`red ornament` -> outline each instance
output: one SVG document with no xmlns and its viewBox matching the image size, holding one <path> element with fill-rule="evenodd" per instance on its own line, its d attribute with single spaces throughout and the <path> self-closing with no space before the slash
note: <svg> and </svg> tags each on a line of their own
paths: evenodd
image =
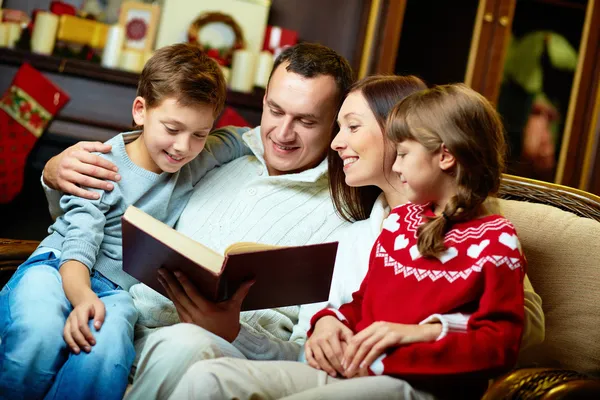
<svg viewBox="0 0 600 400">
<path fill-rule="evenodd" d="M 213 48 L 213 49 L 208 50 L 206 54 L 210 57 L 216 59 L 218 59 L 220 56 L 220 54 L 218 50 Z"/>
</svg>

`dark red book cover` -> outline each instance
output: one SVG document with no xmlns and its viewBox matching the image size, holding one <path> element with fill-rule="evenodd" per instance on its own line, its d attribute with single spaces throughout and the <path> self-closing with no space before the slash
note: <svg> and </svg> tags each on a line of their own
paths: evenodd
<svg viewBox="0 0 600 400">
<path fill-rule="evenodd" d="M 297 305 L 324 301 L 328 299 L 338 243 L 334 242 L 311 245 L 287 247 L 270 247 L 258 245 L 260 250 L 254 249 L 249 252 L 233 253 L 224 257 L 137 209 L 132 211 L 130 206 L 122 220 L 123 254 L 123 270 L 135 278 L 167 297 L 166 292 L 157 279 L 157 270 L 162 267 L 172 271 L 179 270 L 187 275 L 206 299 L 216 302 L 225 300 L 231 297 L 242 282 L 255 278 L 255 283 L 251 288 L 242 306 L 242 311 Z M 197 259 L 204 258 L 204 263 Z"/>
</svg>

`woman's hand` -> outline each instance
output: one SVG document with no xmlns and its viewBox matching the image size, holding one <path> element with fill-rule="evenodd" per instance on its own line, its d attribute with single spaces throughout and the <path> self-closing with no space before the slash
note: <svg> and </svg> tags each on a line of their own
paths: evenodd
<svg viewBox="0 0 600 400">
<path fill-rule="evenodd" d="M 342 364 L 345 371 L 344 375 L 348 378 L 359 376 L 363 376 L 365 372 L 372 363 L 389 348 L 419 342 L 434 342 L 441 332 L 441 324 L 409 325 L 378 321 L 356 334 L 349 342 L 344 355 Z"/>
<path fill-rule="evenodd" d="M 63 333 L 64 339 L 68 346 L 75 354 L 79 354 L 81 348 L 88 353 L 91 351 L 91 347 L 96 343 L 89 327 L 89 319 L 93 318 L 95 330 L 99 330 L 105 318 L 105 308 L 104 304 L 95 293 L 90 290 L 76 306 L 70 314 L 66 321 Z"/>
<path fill-rule="evenodd" d="M 325 316 L 317 321 L 312 335 L 307 341 L 305 345 L 305 353 L 308 364 L 315 368 L 323 370 L 334 378 L 338 373 L 343 376 L 344 372 L 341 361 L 348 342 L 353 336 L 353 332 L 344 324 L 334 317 L 330 316 Z"/>
<path fill-rule="evenodd" d="M 105 180 L 119 181 L 120 177 L 117 173 L 117 166 L 106 159 L 90 152 L 97 152 L 106 153 L 112 150 L 110 145 L 98 142 L 79 142 L 65 150 L 48 161 L 43 172 L 44 182 L 53 189 L 84 198 L 91 199 L 99 198 L 98 193 L 86 190 L 81 187 L 91 187 L 110 191 L 114 187 L 112 183 Z"/>
</svg>

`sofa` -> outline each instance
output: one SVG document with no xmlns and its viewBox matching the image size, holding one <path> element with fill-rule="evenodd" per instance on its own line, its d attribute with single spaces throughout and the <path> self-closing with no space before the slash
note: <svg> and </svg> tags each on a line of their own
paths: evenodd
<svg viewBox="0 0 600 400">
<path fill-rule="evenodd" d="M 484 400 L 503 399 L 559 399 L 600 398 L 600 197 L 576 189 L 504 174 L 497 204 L 499 210 L 516 226 L 528 264 L 527 272 L 536 291 L 542 297 L 546 330 L 544 343 L 522 351 L 517 368 L 496 380 L 484 395 Z M 0 287 L 5 283 L 16 269 L 36 247 L 39 242 L 28 240 L 0 239 Z"/>
</svg>

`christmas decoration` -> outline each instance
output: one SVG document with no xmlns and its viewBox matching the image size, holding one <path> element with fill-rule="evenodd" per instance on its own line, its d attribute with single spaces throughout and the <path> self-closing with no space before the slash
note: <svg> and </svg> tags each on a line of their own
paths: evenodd
<svg viewBox="0 0 600 400">
<path fill-rule="evenodd" d="M 192 22 L 188 30 L 188 42 L 198 44 L 208 56 L 216 60 L 219 65 L 226 67 L 230 67 L 232 63 L 233 52 L 245 48 L 244 36 L 242 30 L 235 20 L 230 16 L 226 14 L 218 12 L 207 12 L 202 14 Z M 222 23 L 228 26 L 232 31 L 235 37 L 234 42 L 231 46 L 218 48 L 214 47 L 207 43 L 202 43 L 199 38 L 201 30 L 208 25 L 215 23 Z"/>
<path fill-rule="evenodd" d="M 9 88 L 0 99 L 0 203 L 6 203 L 10 201 L 20 192 L 23 183 L 25 162 L 29 153 L 52 119 L 66 104 L 70 100 L 69 96 L 29 64 L 24 63 L 17 72 Z"/>
</svg>

